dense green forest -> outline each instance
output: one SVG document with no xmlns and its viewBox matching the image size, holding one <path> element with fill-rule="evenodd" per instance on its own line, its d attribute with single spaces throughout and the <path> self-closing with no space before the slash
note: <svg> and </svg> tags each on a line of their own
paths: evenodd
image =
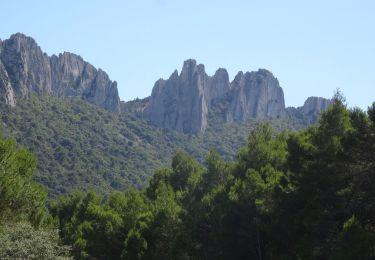
<svg viewBox="0 0 375 260">
<path fill-rule="evenodd" d="M 169 167 L 158 169 L 150 180 L 146 188 L 112 192 L 107 195 L 100 195 L 93 191 L 72 193 L 49 201 L 45 192 L 32 178 L 35 167 L 35 158 L 27 151 L 17 149 L 15 142 L 3 138 L 0 142 L 0 214 L 1 231 L 0 240 L 0 259 L 24 258 L 39 259 L 68 258 L 72 256 L 77 259 L 375 259 L 375 103 L 365 112 L 358 109 L 347 109 L 341 96 L 337 95 L 334 103 L 322 116 L 318 124 L 297 132 L 277 132 L 268 124 L 261 124 L 251 131 L 245 146 L 239 150 L 234 160 L 225 160 L 214 150 L 207 154 L 204 166 L 184 152 L 176 152 Z"/>
<path fill-rule="evenodd" d="M 187 135 L 173 131 L 159 129 L 151 126 L 139 118 L 130 113 L 115 114 L 79 99 L 69 98 L 65 99 L 47 96 L 32 96 L 27 99 L 20 99 L 16 107 L 12 108 L 4 104 L 0 105 L 0 118 L 5 136 L 15 139 L 19 145 L 28 149 L 38 158 L 36 177 L 39 182 L 46 186 L 50 197 L 55 197 L 60 194 L 68 194 L 73 188 L 86 191 L 91 188 L 98 190 L 103 194 L 108 194 L 112 189 L 123 190 L 129 186 L 143 188 L 155 170 L 163 165 L 170 164 L 170 160 L 177 149 L 184 151 L 203 163 L 206 155 L 210 149 L 215 149 L 226 159 L 233 159 L 238 149 L 245 144 L 248 133 L 258 123 L 254 120 L 244 123 L 222 124 L 219 110 L 210 114 L 210 128 L 202 135 Z M 293 130 L 300 128 L 304 125 L 296 120 L 285 118 L 270 121 L 274 128 L 280 130 L 288 129 Z"/>
</svg>

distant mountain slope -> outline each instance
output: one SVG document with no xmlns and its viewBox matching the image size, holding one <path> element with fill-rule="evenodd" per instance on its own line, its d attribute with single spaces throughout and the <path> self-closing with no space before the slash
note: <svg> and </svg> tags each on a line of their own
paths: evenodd
<svg viewBox="0 0 375 260">
<path fill-rule="evenodd" d="M 30 98 L 19 100 L 16 108 L 0 103 L 0 119 L 2 123 L 3 132 L 8 136 L 14 137 L 19 144 L 31 150 L 38 158 L 37 180 L 47 187 L 52 197 L 64 193 L 72 189 L 86 190 L 90 188 L 96 189 L 103 193 L 113 189 L 125 189 L 129 184 L 139 188 L 146 183 L 146 179 L 160 166 L 168 164 L 171 157 L 176 150 L 181 149 L 191 154 L 202 162 L 209 149 L 216 149 L 227 159 L 233 158 L 238 148 L 244 144 L 249 132 L 258 121 L 252 120 L 242 123 L 222 124 L 219 110 L 214 110 L 208 115 L 209 125 L 204 134 L 194 135 L 187 135 L 174 131 L 155 128 L 144 121 L 130 114 L 118 114 L 107 111 L 81 100 L 68 98 L 63 99 L 49 96 L 31 96 Z M 293 119 L 272 119 L 271 124 L 278 129 L 297 129 L 304 126 Z"/>
<path fill-rule="evenodd" d="M 269 71 L 261 69 L 255 72 L 239 73 L 231 83 L 226 69 L 218 69 L 213 76 L 208 76 L 203 65 L 193 60 L 185 61 L 180 75 L 177 70 L 166 80 L 161 79 L 156 82 L 150 97 L 126 102 L 119 100 L 116 81 L 111 81 L 104 71 L 97 69 L 77 55 L 70 53 L 49 56 L 45 54 L 33 39 L 17 32 L 6 40 L 0 42 L 0 116 L 6 135 L 16 138 L 18 143 L 26 147 L 38 156 L 39 160 L 37 177 L 40 182 L 46 185 L 51 195 L 55 196 L 73 189 L 84 189 L 94 188 L 105 194 L 112 189 L 125 189 L 129 184 L 140 188 L 156 168 L 168 163 L 173 153 L 178 149 L 184 150 L 202 162 L 209 149 L 216 149 L 226 159 L 231 159 L 244 143 L 250 130 L 261 120 L 267 120 L 278 130 L 295 130 L 316 122 L 320 112 L 328 107 L 332 101 L 327 99 L 314 97 L 308 98 L 304 105 L 298 108 L 285 108 L 283 91 L 276 77 Z"/>
<path fill-rule="evenodd" d="M 110 80 L 107 74 L 101 69 L 97 69 L 78 55 L 66 52 L 62 54 L 49 56 L 42 51 L 35 40 L 20 33 L 16 33 L 6 40 L 0 42 L 0 101 L 14 107 L 19 100 L 27 97 L 32 94 L 62 97 L 76 97 L 114 112 L 128 112 L 135 113 L 157 127 L 170 129 L 189 134 L 204 133 L 208 126 L 208 115 L 215 105 L 224 109 L 225 119 L 224 123 L 239 122 L 244 122 L 250 119 L 269 119 L 290 116 L 302 117 L 308 123 L 314 123 L 320 111 L 326 109 L 331 102 L 327 99 L 319 98 L 314 100 L 308 99 L 303 108 L 285 108 L 284 95 L 277 78 L 269 71 L 263 69 L 253 72 L 239 72 L 231 83 L 226 70 L 220 67 L 213 76 L 206 75 L 204 64 L 199 64 L 193 59 L 185 60 L 180 74 L 175 70 L 168 80 L 159 79 L 155 84 L 150 97 L 127 102 L 120 102 L 118 94 L 117 83 Z"/>
<path fill-rule="evenodd" d="M 166 159 L 173 151 L 163 151 L 171 145 L 162 141 L 161 132 L 149 126 L 143 122 L 130 116 L 120 116 L 78 99 L 63 99 L 46 96 L 34 96 L 28 99 L 19 100 L 17 106 L 13 108 L 2 106 L 1 111 L 1 118 L 4 124 L 3 128 L 7 135 L 16 138 L 18 143 L 30 149 L 39 158 L 37 179 L 47 186 L 52 195 L 64 193 L 73 188 L 85 190 L 90 187 L 98 189 L 102 192 L 106 192 L 112 189 L 123 189 L 129 184 L 140 187 L 153 169 L 160 166 L 163 161 L 159 153 L 163 152 Z M 150 143 L 156 145 L 151 147 Z"/>
<path fill-rule="evenodd" d="M 107 74 L 100 69 L 97 69 L 89 63 L 83 60 L 80 56 L 66 52 L 62 54 L 49 56 L 43 52 L 37 44 L 35 40 L 20 33 L 12 35 L 9 39 L 0 42 L 0 83 L 1 99 L 6 103 L 13 106 L 17 103 L 17 99 L 23 98 L 31 94 L 46 95 L 50 95 L 62 97 L 77 97 L 109 110 L 116 112 L 120 112 L 120 101 L 117 88 L 117 83 L 110 80 Z"/>
</svg>

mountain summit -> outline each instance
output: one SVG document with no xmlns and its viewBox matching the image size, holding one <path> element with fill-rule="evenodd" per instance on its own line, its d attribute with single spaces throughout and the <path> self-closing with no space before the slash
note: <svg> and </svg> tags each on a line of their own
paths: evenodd
<svg viewBox="0 0 375 260">
<path fill-rule="evenodd" d="M 62 54 L 49 56 L 41 51 L 35 40 L 20 33 L 11 36 L 10 39 L 0 42 L 0 84 L 1 96 L 6 103 L 12 106 L 16 104 L 18 98 L 22 98 L 34 93 L 40 95 L 51 95 L 61 97 L 78 97 L 111 111 L 120 112 L 120 101 L 117 88 L 117 83 L 110 80 L 107 74 L 103 70 L 98 70 L 89 63 L 83 60 L 80 56 L 66 52 Z"/>
<path fill-rule="evenodd" d="M 207 129 L 209 112 L 219 110 L 225 122 L 244 122 L 250 119 L 268 119 L 284 117 L 295 117 L 306 125 L 316 122 L 319 113 L 327 108 L 331 103 L 328 99 L 313 97 L 308 98 L 303 106 L 298 108 L 286 108 L 283 91 L 279 84 L 278 80 L 270 71 L 263 69 L 251 72 L 239 72 L 231 83 L 227 71 L 223 68 L 219 68 L 212 77 L 206 74 L 204 64 L 199 64 L 193 59 L 185 60 L 180 74 L 176 69 L 167 80 L 159 79 L 154 85 L 151 96 L 144 99 L 127 102 L 120 102 L 116 81 L 110 80 L 107 74 L 102 69 L 97 69 L 77 55 L 67 52 L 57 55 L 47 56 L 33 39 L 17 32 L 8 39 L 0 42 L 0 99 L 11 106 L 15 106 L 18 99 L 26 97 L 32 94 L 62 97 L 77 97 L 113 112 L 127 111 L 139 115 L 155 126 L 175 130 L 179 132 L 190 134 L 202 133 Z"/>
<path fill-rule="evenodd" d="M 253 72 L 239 72 L 231 83 L 227 71 L 220 67 L 212 77 L 206 74 L 204 65 L 198 63 L 192 59 L 185 61 L 179 75 L 176 69 L 167 80 L 161 79 L 156 82 L 146 105 L 141 105 L 145 108 L 140 114 L 155 126 L 192 134 L 206 131 L 208 124 L 208 114 L 211 109 L 218 106 L 222 108 L 226 122 L 244 122 L 253 118 L 257 119 L 276 118 L 288 116 L 296 116 L 308 124 L 316 122 L 318 113 L 330 105 L 330 100 L 322 98 L 308 98 L 303 107 L 291 109 L 285 107 L 284 94 L 276 77 L 267 70 L 263 69 Z"/>
<path fill-rule="evenodd" d="M 150 98 L 149 103 L 144 112 L 144 116 L 153 124 L 160 127 L 173 129 L 185 133 L 192 133 L 203 132 L 207 126 L 207 114 L 212 101 L 225 95 L 229 90 L 229 78 L 226 70 L 220 69 L 211 77 L 206 74 L 204 65 L 200 64 L 198 65 L 195 60 L 185 60 L 180 76 L 176 70 L 168 80 L 161 79 L 156 82 Z"/>
</svg>

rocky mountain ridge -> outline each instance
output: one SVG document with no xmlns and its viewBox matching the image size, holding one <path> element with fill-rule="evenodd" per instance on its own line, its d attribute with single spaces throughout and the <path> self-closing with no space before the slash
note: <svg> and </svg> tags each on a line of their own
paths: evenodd
<svg viewBox="0 0 375 260">
<path fill-rule="evenodd" d="M 175 70 L 168 80 L 161 79 L 156 82 L 149 100 L 149 102 L 144 111 L 143 116 L 153 124 L 159 127 L 172 129 L 186 133 L 194 133 L 203 132 L 207 127 L 207 120 L 208 110 L 214 100 L 224 95 L 229 89 L 229 77 L 225 70 L 219 69 L 212 78 L 206 74 L 204 65 L 200 64 L 198 66 L 195 60 L 188 60 L 184 62 L 183 68 L 180 74 Z"/>
<path fill-rule="evenodd" d="M 9 39 L 0 42 L 0 88 L 4 102 L 12 106 L 16 104 L 18 98 L 23 98 L 33 93 L 40 95 L 51 95 L 61 97 L 81 97 L 82 99 L 114 112 L 120 112 L 120 101 L 117 88 L 117 83 L 110 80 L 107 74 L 100 69 L 97 69 L 89 63 L 83 60 L 80 56 L 67 52 L 62 54 L 49 56 L 42 51 L 35 41 L 35 40 L 20 33 L 12 35 Z"/>
<path fill-rule="evenodd" d="M 296 117 L 307 124 L 315 123 L 321 110 L 325 110 L 331 103 L 329 99 L 314 97 L 308 98 L 303 106 L 298 108 L 286 108 L 283 91 L 277 79 L 270 71 L 263 69 L 251 72 L 239 72 L 231 83 L 229 79 L 228 72 L 220 67 L 212 77 L 206 74 L 204 65 L 198 63 L 191 59 L 184 62 L 180 75 L 176 69 L 167 80 L 161 79 L 156 82 L 151 95 L 148 99 L 135 101 L 129 108 L 131 112 L 136 107 L 143 107 L 136 112 L 154 125 L 163 128 L 171 129 L 190 134 L 204 132 L 208 125 L 208 112 L 216 106 L 220 106 L 223 111 L 225 123 L 238 122 L 244 122 L 250 119 L 269 119 L 289 116 Z"/>
<path fill-rule="evenodd" d="M 297 107 L 298 108 L 290 107 L 286 108 L 286 114 L 291 117 L 298 119 L 303 122 L 303 124 L 307 125 L 315 123 L 318 121 L 320 113 L 327 109 L 331 104 L 333 102 L 329 99 L 328 99 L 320 97 L 308 97 L 305 102 L 303 106 Z"/>
<path fill-rule="evenodd" d="M 170 129 L 189 134 L 203 133 L 207 128 L 209 112 L 219 107 L 225 123 L 244 122 L 250 119 L 269 119 L 289 116 L 297 118 L 306 125 L 316 122 L 320 112 L 329 106 L 331 100 L 315 97 L 308 98 L 303 106 L 298 108 L 286 108 L 283 91 L 277 79 L 270 71 L 263 69 L 251 72 L 239 72 L 231 83 L 227 70 L 220 67 L 213 76 L 207 75 L 203 64 L 198 64 L 194 59 L 185 60 L 180 75 L 176 69 L 167 80 L 159 79 L 155 84 L 150 97 L 126 102 L 120 101 L 116 82 L 110 80 L 107 74 L 101 69 L 97 69 L 77 55 L 67 52 L 57 55 L 49 56 L 40 49 L 35 40 L 20 33 L 12 35 L 9 39 L 0 42 L 0 97 L 4 103 L 15 106 L 18 98 L 24 98 L 31 94 L 56 96 L 61 97 L 77 97 L 113 112 L 128 112 L 138 115 L 157 127 Z"/>
</svg>

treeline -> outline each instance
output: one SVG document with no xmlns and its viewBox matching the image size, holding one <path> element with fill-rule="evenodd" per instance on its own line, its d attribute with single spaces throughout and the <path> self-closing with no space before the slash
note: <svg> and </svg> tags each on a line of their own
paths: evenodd
<svg viewBox="0 0 375 260">
<path fill-rule="evenodd" d="M 87 191 L 93 188 L 100 193 L 106 194 L 113 190 L 125 190 L 129 185 L 141 189 L 145 187 L 150 176 L 160 167 L 167 164 L 177 149 L 184 150 L 202 163 L 210 149 L 215 148 L 225 159 L 230 160 L 234 158 L 238 149 L 244 145 L 249 132 L 256 124 L 256 119 L 243 123 L 224 124 L 221 119 L 223 115 L 218 112 L 209 114 L 209 126 L 206 132 L 200 135 L 188 135 L 173 131 L 154 127 L 132 114 L 123 113 L 116 114 L 77 98 L 69 98 L 63 99 L 58 97 L 33 95 L 27 98 L 18 100 L 16 107 L 12 107 L 0 102 L 0 119 L 1 129 L 5 136 L 16 140 L 19 146 L 26 147 L 38 158 L 38 162 L 35 179 L 45 187 L 48 192 L 48 197 L 55 198 L 63 194 L 69 194 L 74 190 Z M 269 119 L 271 126 L 279 131 L 287 129 L 292 130 L 301 129 L 303 124 L 292 118 Z"/>
<path fill-rule="evenodd" d="M 46 203 L 45 195 L 37 186 L 29 183 L 32 159 L 19 159 L 9 164 L 24 164 L 14 176 L 19 175 L 28 188 L 16 191 L 21 184 L 6 191 L 6 178 L 1 177 L 1 215 L 3 226 L 11 227 L 20 220 L 31 223 L 36 231 L 46 230 L 52 234 L 54 229 L 58 228 L 60 237 L 50 240 L 55 249 L 54 254 L 60 256 L 72 255 L 77 259 L 375 259 L 375 103 L 365 112 L 358 109 L 347 109 L 341 96 L 336 94 L 334 103 L 321 117 L 319 124 L 295 133 L 275 133 L 269 125 L 263 123 L 251 132 L 246 146 L 239 151 L 235 161 L 224 161 L 214 150 L 207 155 L 206 164 L 202 166 L 188 155 L 178 151 L 173 158 L 171 167 L 159 169 L 151 179 L 147 188 L 141 191 L 131 189 L 125 192 L 114 192 L 105 197 L 92 192 L 82 193 L 78 192 Z M 0 251 L 5 252 L 0 241 Z M 15 202 L 23 207 L 15 207 Z M 7 200 L 11 203 L 2 203 Z"/>
</svg>

